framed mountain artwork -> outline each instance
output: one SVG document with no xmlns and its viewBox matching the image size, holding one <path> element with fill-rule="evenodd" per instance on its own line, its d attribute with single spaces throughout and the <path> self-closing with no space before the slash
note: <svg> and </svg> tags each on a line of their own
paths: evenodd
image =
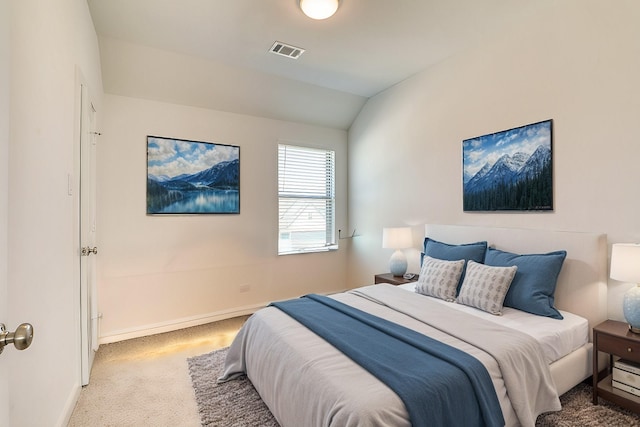
<svg viewBox="0 0 640 427">
<path fill-rule="evenodd" d="M 152 136 L 147 136 L 147 189 L 146 196 L 147 214 L 240 214 L 240 147 L 236 146 Z"/>
<path fill-rule="evenodd" d="M 553 211 L 552 146 L 552 119 L 540 122 L 465 140 L 463 142 L 463 211 Z"/>
</svg>

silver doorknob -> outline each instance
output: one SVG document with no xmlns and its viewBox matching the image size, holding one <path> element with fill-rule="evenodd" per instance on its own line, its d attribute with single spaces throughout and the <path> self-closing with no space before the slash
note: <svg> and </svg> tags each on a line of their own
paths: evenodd
<svg viewBox="0 0 640 427">
<path fill-rule="evenodd" d="M 28 323 L 24 323 L 18 326 L 15 332 L 7 332 L 4 324 L 0 323 L 0 354 L 5 346 L 13 343 L 17 350 L 23 350 L 29 347 L 33 339 L 33 326 Z"/>
<path fill-rule="evenodd" d="M 96 247 L 91 248 L 87 246 L 88 247 L 82 247 L 81 251 L 81 255 L 84 256 L 88 256 L 93 253 L 93 254 L 97 255 L 98 252 Z"/>
</svg>

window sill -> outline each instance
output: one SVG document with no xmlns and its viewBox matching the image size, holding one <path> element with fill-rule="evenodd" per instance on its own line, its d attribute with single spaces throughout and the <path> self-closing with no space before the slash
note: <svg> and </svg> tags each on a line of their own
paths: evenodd
<svg viewBox="0 0 640 427">
<path fill-rule="evenodd" d="M 290 251 L 284 252 L 279 252 L 278 254 L 279 256 L 284 255 L 307 254 L 314 253 L 331 252 L 336 251 L 340 248 L 339 247 L 336 243 L 335 245 L 333 245 L 321 248 L 315 248 L 303 250 Z"/>
</svg>

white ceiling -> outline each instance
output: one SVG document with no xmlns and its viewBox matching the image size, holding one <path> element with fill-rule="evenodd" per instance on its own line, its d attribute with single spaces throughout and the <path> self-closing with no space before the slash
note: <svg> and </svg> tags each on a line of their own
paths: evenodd
<svg viewBox="0 0 640 427">
<path fill-rule="evenodd" d="M 279 119 L 300 121 L 338 128 L 347 129 L 368 98 L 448 57 L 497 35 L 511 25 L 517 25 L 518 18 L 533 0 L 341 0 L 340 8 L 333 17 L 319 22 L 308 18 L 299 9 L 297 0 L 88 0 L 95 27 L 100 39 L 105 92 L 187 104 L 239 113 L 256 114 Z M 248 85 L 251 89 L 275 87 L 277 91 L 266 97 L 260 93 L 246 93 L 228 104 L 198 97 L 196 89 L 191 100 L 187 89 L 182 96 L 166 93 L 166 79 L 160 78 L 156 89 L 148 82 L 126 81 L 131 73 L 121 51 L 143 47 L 188 60 L 192 67 L 199 65 L 209 78 L 197 83 L 201 93 L 207 93 L 213 98 L 231 98 L 234 91 L 242 92 Z M 276 40 L 306 49 L 298 61 L 267 52 Z M 301 112 L 311 101 L 322 103 L 306 116 Z M 132 87 L 142 85 L 147 88 L 130 93 Z M 226 79 L 216 78 L 219 71 Z M 286 94 L 281 100 L 277 93 Z M 161 68 L 148 66 L 147 70 Z M 202 85 L 211 85 L 208 91 Z"/>
</svg>

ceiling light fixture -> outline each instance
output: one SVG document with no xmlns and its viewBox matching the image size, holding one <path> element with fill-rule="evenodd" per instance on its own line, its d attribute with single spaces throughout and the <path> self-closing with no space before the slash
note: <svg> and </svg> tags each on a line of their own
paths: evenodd
<svg viewBox="0 0 640 427">
<path fill-rule="evenodd" d="M 337 10 L 339 6 L 339 0 L 299 0 L 300 7 L 305 14 L 312 19 L 321 20 L 331 17 Z"/>
</svg>

